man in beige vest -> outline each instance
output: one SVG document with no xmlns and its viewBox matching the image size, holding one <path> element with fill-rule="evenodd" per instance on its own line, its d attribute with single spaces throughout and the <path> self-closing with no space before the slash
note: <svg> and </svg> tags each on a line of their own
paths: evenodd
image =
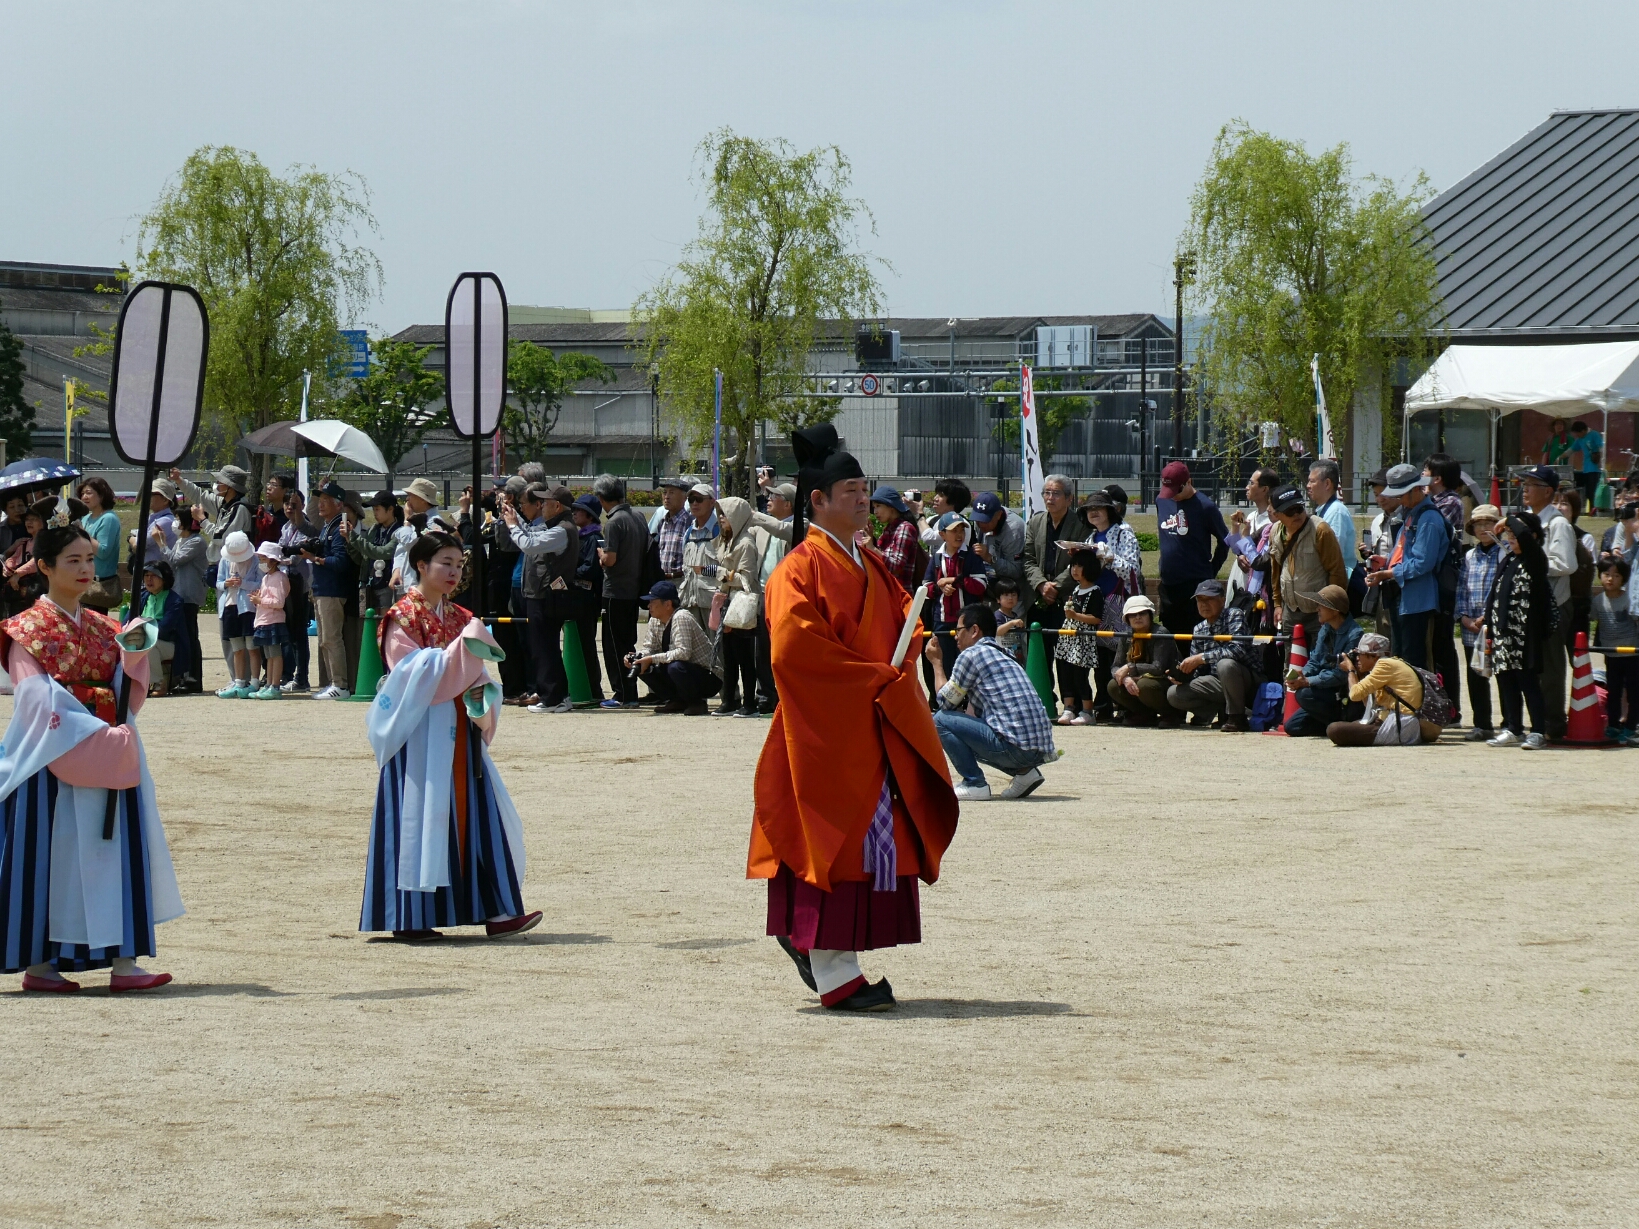
<svg viewBox="0 0 1639 1229">
<path fill-rule="evenodd" d="M 1337 538 L 1328 523 L 1307 513 L 1303 494 L 1294 486 L 1284 486 L 1271 497 L 1271 512 L 1277 523 L 1270 537 L 1272 595 L 1282 631 L 1289 634 L 1294 626 L 1303 626 L 1306 646 L 1314 647 L 1318 631 L 1319 591 L 1327 585 L 1346 586 L 1348 574 Z"/>
</svg>

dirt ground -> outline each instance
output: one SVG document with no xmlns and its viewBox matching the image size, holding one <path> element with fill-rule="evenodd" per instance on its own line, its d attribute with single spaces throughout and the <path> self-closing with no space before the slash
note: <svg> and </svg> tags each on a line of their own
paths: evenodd
<svg viewBox="0 0 1639 1229">
<path fill-rule="evenodd" d="M 79 997 L 23 996 L 14 977 L 0 986 L 7 1069 L 0 1086 L 0 1223 L 11 1226 L 1017 1225 L 1597 1226 L 1635 1223 L 1639 1143 L 1634 802 L 1637 757 L 1622 751 L 1505 752 L 1474 746 L 1345 751 L 1272 737 L 1076 728 L 1060 732 L 1067 754 L 1032 800 L 967 806 L 941 882 L 924 893 L 924 944 L 866 956 L 866 973 L 892 978 L 899 1012 L 855 1019 L 822 1012 L 763 928 L 763 888 L 743 880 L 753 763 L 767 723 L 600 713 L 535 717 L 509 709 L 494 752 L 526 822 L 528 902 L 547 913 L 541 929 L 509 942 L 463 934 L 426 948 L 365 939 L 355 932 L 374 773 L 359 704 L 154 701 L 141 722 L 189 915 L 159 930 L 167 992 L 111 1000 L 98 973 Z"/>
</svg>

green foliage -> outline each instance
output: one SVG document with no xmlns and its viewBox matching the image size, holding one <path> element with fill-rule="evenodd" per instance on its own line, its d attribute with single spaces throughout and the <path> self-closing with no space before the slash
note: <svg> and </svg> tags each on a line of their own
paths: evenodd
<svg viewBox="0 0 1639 1229">
<path fill-rule="evenodd" d="M 712 437 L 715 369 L 723 373 L 724 452 L 739 459 L 725 471 L 727 490 L 745 492 L 750 488 L 751 445 L 758 423 L 769 420 L 782 432 L 834 416 L 838 403 L 803 395 L 806 362 L 820 320 L 856 321 L 880 315 L 883 298 L 873 270 L 876 259 L 855 249 L 856 226 L 875 227 L 865 203 L 849 195 L 852 168 L 835 145 L 797 154 L 785 140 L 760 141 L 740 136 L 725 128 L 705 138 L 698 150 L 708 205 L 697 237 L 685 248 L 678 266 L 633 305 L 639 343 L 650 363 L 659 363 L 662 389 L 696 446 Z"/>
<path fill-rule="evenodd" d="M 6 441 L 7 458 L 15 460 L 32 452 L 32 431 L 35 425 L 35 408 L 25 402 L 23 395 L 24 369 L 21 354 L 21 346 L 16 337 L 4 324 L 0 324 L 0 438 Z"/>
<path fill-rule="evenodd" d="M 596 357 L 574 352 L 559 355 L 530 341 L 509 341 L 507 374 L 509 399 L 502 416 L 502 427 L 507 447 L 523 462 L 544 460 L 548 439 L 560 416 L 563 398 L 576 383 L 594 379 L 605 384 L 614 382 L 615 372 Z"/>
<path fill-rule="evenodd" d="M 1314 441 L 1314 399 L 1310 359 L 1319 353 L 1323 388 L 1339 450 L 1357 387 L 1374 382 L 1387 394 L 1387 381 L 1378 378 L 1396 355 L 1425 360 L 1444 321 L 1435 263 L 1419 207 L 1433 193 L 1425 175 L 1418 174 L 1406 192 L 1376 175 L 1355 180 L 1347 144 L 1311 156 L 1300 143 L 1280 140 L 1236 120 L 1221 129 L 1204 175 L 1193 192 L 1191 223 L 1179 246 L 1198 262 L 1190 302 L 1210 318 L 1202 339 L 1202 379 L 1218 414 L 1243 433 L 1262 420 L 1280 420 L 1287 435 Z"/>
<path fill-rule="evenodd" d="M 1160 550 L 1159 537 L 1158 533 L 1134 531 L 1140 552 L 1155 552 Z"/>
<path fill-rule="evenodd" d="M 371 360 L 368 373 L 355 381 L 332 407 L 336 416 L 363 431 L 379 447 L 389 466 L 387 485 L 391 487 L 393 472 L 399 460 L 418 446 L 431 431 L 449 425 L 448 409 L 444 402 L 444 377 L 423 364 L 432 346 L 420 346 L 383 337 L 369 341 Z"/>
<path fill-rule="evenodd" d="M 1075 420 L 1086 417 L 1093 407 L 1090 397 L 1071 396 L 1061 397 L 1037 398 L 1037 429 L 1040 452 L 1044 462 L 1054 454 L 1063 431 Z M 995 421 L 992 432 L 997 440 L 1014 447 L 1019 445 L 1021 425 L 1017 395 L 1020 387 L 1019 377 L 1011 376 L 995 380 L 991 391 L 1014 394 L 1004 404 L 1005 416 Z M 1037 392 L 1059 390 L 1065 387 L 1064 377 L 1035 376 L 1034 385 Z"/>
<path fill-rule="evenodd" d="M 334 175 L 296 166 L 283 179 L 264 166 L 254 154 L 229 147 L 204 146 L 192 154 L 140 224 L 135 265 L 140 276 L 182 282 L 197 288 L 209 312 L 211 339 L 205 397 L 206 413 L 228 429 L 229 437 L 289 416 L 291 398 L 299 397 L 303 371 L 312 371 L 317 382 L 342 355 L 339 327 L 378 292 L 381 264 L 369 249 L 354 242 L 359 230 L 375 231 L 367 186 L 356 174 Z"/>
</svg>

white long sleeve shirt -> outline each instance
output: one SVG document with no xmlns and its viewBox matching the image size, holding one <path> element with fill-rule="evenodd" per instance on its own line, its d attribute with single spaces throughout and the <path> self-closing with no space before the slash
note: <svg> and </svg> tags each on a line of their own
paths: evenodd
<svg viewBox="0 0 1639 1229">
<path fill-rule="evenodd" d="M 1544 549 L 1547 559 L 1547 573 L 1550 579 L 1556 605 L 1563 605 L 1570 601 L 1570 578 L 1577 568 L 1577 535 L 1571 523 L 1550 504 L 1537 514 L 1545 531 Z"/>
</svg>

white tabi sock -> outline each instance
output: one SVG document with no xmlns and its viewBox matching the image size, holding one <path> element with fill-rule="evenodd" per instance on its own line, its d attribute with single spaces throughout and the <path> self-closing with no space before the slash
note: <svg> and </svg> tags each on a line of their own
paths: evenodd
<svg viewBox="0 0 1639 1229">
<path fill-rule="evenodd" d="M 139 976 L 145 972 L 138 966 L 135 958 L 123 957 L 114 957 L 112 961 L 112 974 L 119 977 Z"/>
<path fill-rule="evenodd" d="M 811 968 L 822 1003 L 827 1006 L 848 997 L 865 983 L 856 952 L 822 949 L 812 949 L 809 954 Z"/>
<path fill-rule="evenodd" d="M 29 966 L 25 971 L 26 975 L 43 981 L 60 981 L 67 980 L 48 962 Z"/>
</svg>

